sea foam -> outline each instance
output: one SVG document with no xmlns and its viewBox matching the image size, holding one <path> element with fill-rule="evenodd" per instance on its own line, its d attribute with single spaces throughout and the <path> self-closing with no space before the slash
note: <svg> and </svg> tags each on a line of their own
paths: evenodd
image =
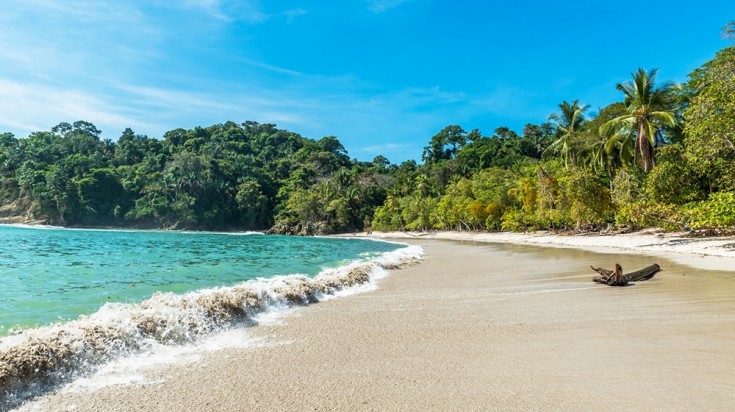
<svg viewBox="0 0 735 412">
<path fill-rule="evenodd" d="M 45 392 L 68 380 L 86 375 L 108 362 L 127 355 L 138 354 L 165 345 L 191 344 L 235 326 L 255 325 L 257 316 L 266 312 L 317 302 L 326 298 L 350 294 L 374 288 L 376 280 L 386 275 L 387 270 L 399 268 L 419 262 L 424 251 L 418 246 L 408 246 L 403 248 L 381 254 L 369 260 L 355 261 L 337 268 L 325 269 L 313 278 L 298 274 L 268 278 L 259 278 L 228 287 L 210 288 L 184 294 L 158 293 L 139 303 L 108 303 L 91 315 L 83 315 L 75 320 L 48 326 L 23 330 L 13 335 L 0 338 L 0 411 L 19 405 L 24 400 Z"/>
</svg>

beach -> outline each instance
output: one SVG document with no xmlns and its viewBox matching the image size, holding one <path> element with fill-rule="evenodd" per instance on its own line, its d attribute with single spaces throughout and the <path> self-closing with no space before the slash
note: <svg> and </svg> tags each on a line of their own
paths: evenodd
<svg viewBox="0 0 735 412">
<path fill-rule="evenodd" d="M 686 232 L 668 232 L 658 229 L 649 229 L 642 231 L 612 235 L 586 234 L 566 235 L 545 231 L 521 233 L 507 232 L 440 231 L 436 232 L 376 232 L 369 235 L 362 233 L 357 235 L 375 238 L 402 239 L 436 239 L 524 245 L 547 247 L 579 249 L 593 252 L 610 253 L 624 253 L 665 257 L 678 263 L 702 269 L 722 270 L 729 268 L 730 272 L 735 272 L 735 237 L 689 237 Z"/>
<path fill-rule="evenodd" d="M 391 272 L 374 290 L 294 309 L 278 320 L 246 328 L 251 344 L 208 352 L 197 361 L 152 367 L 141 381 L 86 390 L 67 388 L 24 405 L 20 410 L 382 410 L 730 410 L 735 403 L 735 312 L 733 266 L 726 239 L 721 257 L 699 247 L 700 253 L 678 252 L 618 248 L 595 245 L 552 248 L 474 239 L 450 240 L 435 236 L 406 235 L 400 240 L 424 248 L 424 262 Z M 612 268 L 616 262 L 631 271 L 657 262 L 664 269 L 651 280 L 619 289 L 592 283 L 591 264 Z"/>
</svg>

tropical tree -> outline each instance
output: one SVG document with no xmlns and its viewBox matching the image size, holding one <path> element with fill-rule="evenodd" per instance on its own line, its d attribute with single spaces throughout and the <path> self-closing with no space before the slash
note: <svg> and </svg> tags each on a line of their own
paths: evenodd
<svg viewBox="0 0 735 412">
<path fill-rule="evenodd" d="M 450 124 L 430 139 L 429 145 L 425 147 L 422 157 L 426 163 L 436 163 L 445 160 L 452 159 L 461 148 L 467 143 L 468 135 L 460 126 Z"/>
<path fill-rule="evenodd" d="M 570 103 L 564 100 L 559 106 L 560 112 L 549 115 L 548 119 L 556 125 L 559 135 L 558 139 L 551 144 L 546 150 L 547 151 L 560 153 L 567 165 L 570 158 L 572 160 L 572 164 L 576 164 L 576 154 L 573 147 L 575 138 L 585 123 L 584 112 L 590 107 L 587 105 L 580 105 L 578 100 L 574 100 Z"/>
<path fill-rule="evenodd" d="M 635 136 L 634 152 L 636 157 L 640 154 L 640 160 L 644 171 L 647 172 L 655 166 L 655 160 L 653 148 L 657 142 L 663 141 L 662 128 L 667 127 L 674 127 L 676 123 L 673 111 L 669 108 L 670 96 L 674 86 L 668 83 L 656 88 L 655 81 L 657 69 L 653 69 L 649 72 L 639 68 L 632 76 L 633 80 L 616 86 L 624 95 L 624 104 L 628 112 L 603 124 L 600 129 L 601 134 L 617 141 L 628 136 Z"/>
<path fill-rule="evenodd" d="M 715 58 L 703 66 L 702 70 L 694 73 L 697 77 L 691 76 L 698 93 L 693 98 L 685 115 L 687 121 L 685 129 L 685 153 L 692 167 L 705 177 L 712 191 L 721 190 L 735 190 L 735 47 L 730 47 L 719 52 Z"/>
<path fill-rule="evenodd" d="M 615 142 L 610 139 L 600 135 L 599 129 L 602 124 L 628 112 L 622 102 L 618 102 L 599 109 L 596 115 L 586 122 L 577 140 L 578 161 L 580 165 L 595 172 L 605 172 L 610 180 L 614 174 L 615 169 L 625 164 L 632 163 L 633 153 L 633 141 L 627 137 L 620 142 Z"/>
</svg>

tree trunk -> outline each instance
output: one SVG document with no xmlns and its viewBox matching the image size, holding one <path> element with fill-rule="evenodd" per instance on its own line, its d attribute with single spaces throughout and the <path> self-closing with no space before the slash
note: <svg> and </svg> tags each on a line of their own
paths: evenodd
<svg viewBox="0 0 735 412">
<path fill-rule="evenodd" d="M 611 286 L 626 286 L 629 282 L 640 281 L 645 281 L 650 279 L 656 275 L 661 269 L 659 265 L 655 264 L 633 272 L 623 275 L 622 267 L 618 264 L 616 264 L 616 270 L 614 271 L 602 268 L 592 265 L 591 268 L 602 276 L 593 277 L 593 282 L 605 284 Z"/>
<path fill-rule="evenodd" d="M 643 163 L 644 172 L 649 172 L 655 165 L 655 160 L 653 150 L 653 145 L 650 140 L 652 137 L 647 136 L 645 132 L 645 124 L 646 120 L 640 120 L 638 131 L 638 135 L 636 141 L 638 147 L 636 148 L 640 150 L 642 165 Z"/>
</svg>

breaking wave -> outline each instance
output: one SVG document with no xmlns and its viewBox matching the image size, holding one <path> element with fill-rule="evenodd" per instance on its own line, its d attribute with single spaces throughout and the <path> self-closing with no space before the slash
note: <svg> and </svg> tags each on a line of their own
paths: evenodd
<svg viewBox="0 0 735 412">
<path fill-rule="evenodd" d="M 90 373 L 97 367 L 115 358 L 145 351 L 155 346 L 191 343 L 233 326 L 255 324 L 254 316 L 264 312 L 312 303 L 372 284 L 389 270 L 414 264 L 420 260 L 424 250 L 417 246 L 409 246 L 385 253 L 366 261 L 356 261 L 341 267 L 324 270 L 314 277 L 292 275 L 256 279 L 233 286 L 206 289 L 179 295 L 172 293 L 156 293 L 150 299 L 137 303 L 108 303 L 91 315 L 82 315 L 76 320 L 43 327 L 23 330 L 13 335 L 0 338 L 0 410 L 7 410 L 34 396 L 41 394 L 71 379 Z"/>
</svg>

